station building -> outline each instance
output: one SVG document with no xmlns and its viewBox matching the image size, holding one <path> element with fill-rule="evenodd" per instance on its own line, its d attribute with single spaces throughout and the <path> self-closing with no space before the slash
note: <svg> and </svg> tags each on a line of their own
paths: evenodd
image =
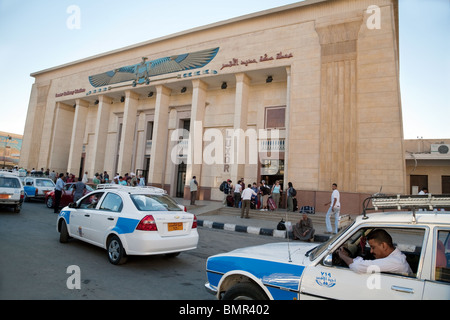
<svg viewBox="0 0 450 320">
<path fill-rule="evenodd" d="M 405 193 L 407 188 L 399 81 L 399 45 L 398 2 L 394 0 L 307 0 L 185 31 L 34 73 L 35 82 L 32 89 L 25 129 L 20 166 L 43 168 L 79 175 L 87 170 L 92 178 L 94 173 L 106 171 L 110 174 L 144 173 L 149 184 L 165 188 L 173 196 L 187 196 L 189 180 L 195 175 L 200 185 L 199 199 L 223 200 L 218 188 L 222 181 L 245 179 L 246 184 L 265 180 L 270 184 L 279 179 L 286 190 L 288 181 L 308 199 L 328 198 L 332 183 L 337 183 L 345 201 L 353 201 L 383 189 L 386 193 Z"/>
</svg>

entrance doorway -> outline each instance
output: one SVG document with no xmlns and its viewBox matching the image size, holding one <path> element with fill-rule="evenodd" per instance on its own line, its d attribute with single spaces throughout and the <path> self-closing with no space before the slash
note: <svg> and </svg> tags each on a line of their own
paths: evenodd
<svg viewBox="0 0 450 320">
<path fill-rule="evenodd" d="M 176 197 L 179 198 L 183 198 L 184 196 L 184 191 L 186 180 L 187 165 L 183 162 L 181 164 L 177 166 L 177 178 Z"/>
</svg>

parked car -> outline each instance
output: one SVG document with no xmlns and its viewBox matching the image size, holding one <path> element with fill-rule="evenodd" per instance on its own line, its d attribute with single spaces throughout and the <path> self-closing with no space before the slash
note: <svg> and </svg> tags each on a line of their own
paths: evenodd
<svg viewBox="0 0 450 320">
<path fill-rule="evenodd" d="M 24 183 L 25 201 L 28 201 L 32 199 L 37 199 L 44 200 L 47 193 L 53 191 L 55 188 L 55 184 L 52 180 L 47 178 L 30 176 L 23 179 Z"/>
<path fill-rule="evenodd" d="M 73 195 L 74 187 L 75 183 L 66 183 L 64 188 L 63 189 L 61 198 L 59 208 L 62 208 L 67 206 L 71 203 L 73 202 Z M 48 208 L 53 208 L 55 200 L 55 192 L 54 190 L 49 192 L 45 195 L 45 202 Z M 83 196 L 93 191 L 94 191 L 94 189 L 91 185 L 87 184 L 83 194 Z"/>
<path fill-rule="evenodd" d="M 60 242 L 67 243 L 71 237 L 103 248 L 107 250 L 109 261 L 115 265 L 125 263 L 128 255 L 137 255 L 141 256 L 165 254 L 172 257 L 176 256 L 181 252 L 196 249 L 198 243 L 197 220 L 195 215 L 184 211 L 164 190 L 150 187 L 129 187 L 117 185 L 99 185 L 96 190 L 88 194 L 75 203 L 63 209 L 57 219 L 57 230 L 60 234 Z"/>
<path fill-rule="evenodd" d="M 24 198 L 24 189 L 20 179 L 18 176 L 11 173 L 5 172 L 0 172 L 0 206 L 4 206 L 13 208 L 15 213 L 20 213 L 22 205 Z"/>
<path fill-rule="evenodd" d="M 309 299 L 382 299 L 386 300 L 401 299 L 450 299 L 450 212 L 434 211 L 414 211 L 420 207 L 428 209 L 450 207 L 450 197 L 426 196 L 422 198 L 417 197 L 410 200 L 400 197 L 386 198 L 391 206 L 384 205 L 380 199 L 372 199 L 374 206 L 385 209 L 414 208 L 412 212 L 386 212 L 360 216 L 350 225 L 321 245 L 302 243 L 279 243 L 241 249 L 211 257 L 207 261 L 206 269 L 208 281 L 204 287 L 219 299 L 253 299 L 257 300 L 272 299 L 288 300 Z M 372 247 L 366 237 L 375 229 L 382 229 L 392 237 L 394 245 L 407 259 L 402 261 L 410 266 L 409 272 L 402 273 L 382 271 L 379 266 L 380 260 L 373 261 L 377 254 Z M 356 272 L 354 263 L 357 259 L 372 260 L 367 263 L 371 266 L 364 272 Z M 344 249 L 353 260 L 349 267 L 338 252 Z"/>
</svg>

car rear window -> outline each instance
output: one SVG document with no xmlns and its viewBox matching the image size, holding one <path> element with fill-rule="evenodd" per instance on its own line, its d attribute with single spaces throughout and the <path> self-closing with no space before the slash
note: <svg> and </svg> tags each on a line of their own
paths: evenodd
<svg viewBox="0 0 450 320">
<path fill-rule="evenodd" d="M 136 207 L 140 211 L 182 211 L 175 201 L 169 197 L 165 195 L 131 195 L 131 198 Z"/>
<path fill-rule="evenodd" d="M 4 177 L 0 177 L 0 187 L 5 188 L 21 188 L 19 180 L 16 178 Z"/>
<path fill-rule="evenodd" d="M 36 182 L 36 186 L 45 187 L 53 187 L 55 186 L 53 182 L 50 180 L 45 180 L 37 179 Z"/>
</svg>

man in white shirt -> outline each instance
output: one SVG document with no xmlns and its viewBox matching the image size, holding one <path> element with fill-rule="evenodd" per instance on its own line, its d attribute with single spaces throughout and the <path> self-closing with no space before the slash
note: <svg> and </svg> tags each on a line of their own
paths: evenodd
<svg viewBox="0 0 450 320">
<path fill-rule="evenodd" d="M 249 219 L 249 214 L 250 204 L 252 196 L 256 196 L 258 194 L 250 188 L 253 186 L 250 184 L 248 184 L 248 186 L 242 193 L 242 198 L 241 214 L 241 218 L 244 218 L 244 210 L 245 212 L 245 218 L 248 219 Z"/>
<path fill-rule="evenodd" d="M 349 267 L 353 271 L 361 274 L 375 271 L 382 272 L 387 272 L 408 275 L 412 274 L 411 268 L 406 260 L 406 256 L 398 249 L 393 246 L 392 238 L 384 229 L 375 229 L 367 235 L 367 239 L 371 248 L 371 252 L 375 259 L 376 260 L 365 260 L 359 257 L 352 259 L 342 247 L 338 252 L 340 257 Z"/>
<path fill-rule="evenodd" d="M 331 197 L 331 201 L 325 204 L 325 206 L 331 205 L 330 206 L 326 215 L 326 227 L 327 231 L 325 233 L 329 234 L 338 232 L 339 219 L 340 211 L 340 194 L 338 190 L 337 189 L 337 185 L 335 182 L 332 186 L 332 190 L 333 190 Z M 330 217 L 332 213 L 334 213 L 335 219 L 335 225 L 334 230 L 332 230 L 331 221 L 330 222 Z"/>
</svg>

